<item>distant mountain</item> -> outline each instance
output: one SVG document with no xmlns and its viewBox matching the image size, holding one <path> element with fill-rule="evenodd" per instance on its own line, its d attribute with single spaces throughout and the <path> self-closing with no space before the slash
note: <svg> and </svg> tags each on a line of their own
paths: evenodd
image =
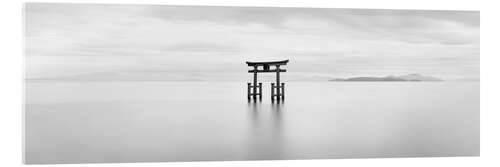
<svg viewBox="0 0 500 167">
<path fill-rule="evenodd" d="M 411 74 L 407 75 L 400 76 L 397 78 L 401 78 L 404 79 L 408 81 L 416 80 L 417 81 L 443 81 L 442 79 L 430 76 L 424 76 L 420 74 Z"/>
<path fill-rule="evenodd" d="M 341 78 L 337 78 L 329 80 L 330 81 L 335 81 L 339 82 L 346 81 L 352 81 L 371 82 L 388 82 L 386 81 L 393 82 L 402 82 L 411 81 L 415 82 L 422 81 L 442 81 L 444 80 L 434 77 L 428 76 L 424 76 L 420 74 L 411 74 L 407 75 L 397 76 L 375 77 L 361 77 Z"/>
</svg>

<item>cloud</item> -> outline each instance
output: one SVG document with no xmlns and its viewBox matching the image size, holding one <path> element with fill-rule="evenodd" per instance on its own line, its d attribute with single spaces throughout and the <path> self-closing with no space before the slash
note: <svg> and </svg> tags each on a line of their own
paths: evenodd
<svg viewBox="0 0 500 167">
<path fill-rule="evenodd" d="M 190 72 L 231 73 L 223 76 L 231 76 L 247 69 L 242 63 L 247 60 L 268 60 L 291 59 L 290 70 L 299 73 L 307 73 L 315 76 L 342 75 L 385 75 L 413 73 L 421 73 L 445 78 L 450 77 L 479 77 L 479 12 L 473 11 L 382 10 L 368 9 L 328 9 L 294 8 L 230 7 L 138 5 L 66 4 L 42 3 L 28 3 L 25 9 L 26 35 L 27 76 L 40 78 L 73 75 L 87 73 L 131 73 L 137 71 L 172 73 Z M 207 66 L 192 66 L 197 63 L 202 63 Z"/>
<path fill-rule="evenodd" d="M 241 24 L 245 25 L 254 24 L 260 24 L 266 26 L 285 29 L 292 32 L 299 31 L 310 22 L 324 24 L 320 27 L 340 27 L 344 29 L 350 29 L 355 32 L 359 32 L 363 35 L 369 34 L 375 38 L 384 37 L 388 39 L 419 43 L 426 42 L 435 42 L 443 44 L 468 44 L 474 41 L 475 34 L 479 25 L 479 12 L 473 11 L 443 11 L 399 10 L 359 9 L 336 9 L 314 8 L 270 8 L 260 7 L 256 8 L 242 7 L 211 7 L 189 6 L 155 6 L 150 8 L 152 16 L 160 18 L 167 21 L 178 21 L 182 22 L 191 21 L 213 22 L 224 24 Z M 294 21 L 302 21 L 301 25 L 297 25 L 289 24 Z M 444 32 L 439 30 L 449 30 Z"/>
<path fill-rule="evenodd" d="M 164 51 L 173 52 L 229 52 L 231 53 L 238 52 L 242 51 L 243 48 L 234 45 L 203 42 L 193 42 L 191 43 L 182 43 L 168 46 L 163 48 Z"/>
</svg>

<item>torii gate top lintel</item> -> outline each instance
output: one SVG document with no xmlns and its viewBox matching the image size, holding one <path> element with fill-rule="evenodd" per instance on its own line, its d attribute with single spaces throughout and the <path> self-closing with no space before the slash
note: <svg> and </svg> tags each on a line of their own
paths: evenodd
<svg viewBox="0 0 500 167">
<path fill-rule="evenodd" d="M 290 61 L 288 60 L 284 60 L 280 61 L 276 61 L 260 62 L 251 62 L 247 61 L 246 64 L 249 66 L 263 66 L 267 65 L 271 66 L 278 65 L 285 65 Z"/>
<path fill-rule="evenodd" d="M 273 72 L 286 72 L 286 70 L 284 69 L 280 69 L 279 66 L 284 65 L 285 65 L 290 61 L 288 60 L 283 60 L 281 61 L 277 61 L 259 62 L 251 62 L 247 61 L 246 64 L 250 67 L 254 67 L 254 69 L 252 70 L 247 71 L 250 73 Z M 270 69 L 270 66 L 276 66 L 276 69 Z M 260 66 L 264 67 L 262 69 L 258 69 L 259 67 Z"/>
</svg>

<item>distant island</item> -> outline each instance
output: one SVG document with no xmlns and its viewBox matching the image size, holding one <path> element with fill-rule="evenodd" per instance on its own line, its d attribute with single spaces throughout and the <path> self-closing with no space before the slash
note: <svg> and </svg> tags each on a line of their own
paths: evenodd
<svg viewBox="0 0 500 167">
<path fill-rule="evenodd" d="M 409 82 L 429 81 L 442 81 L 444 80 L 435 77 L 420 75 L 422 74 L 408 74 L 410 75 L 395 76 L 375 77 L 361 77 L 341 78 L 335 78 L 328 81 L 332 81 L 337 82 L 349 81 L 353 81 L 370 82 L 406 82 L 411 81 Z"/>
</svg>

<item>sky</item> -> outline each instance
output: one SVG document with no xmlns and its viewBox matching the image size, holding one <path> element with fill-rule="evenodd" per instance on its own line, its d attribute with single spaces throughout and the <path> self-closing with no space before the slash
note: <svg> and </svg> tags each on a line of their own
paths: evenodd
<svg viewBox="0 0 500 167">
<path fill-rule="evenodd" d="M 290 60 L 283 75 L 286 79 L 302 81 L 322 80 L 343 77 L 403 75 L 415 73 L 437 77 L 447 80 L 479 80 L 480 30 L 480 13 L 476 11 L 381 10 L 367 9 L 289 8 L 253 7 L 227 7 L 139 5 L 69 4 L 41 3 L 27 3 L 24 8 L 25 16 L 25 37 L 26 79 L 97 80 L 154 80 L 177 81 L 235 81 L 248 80 L 250 76 L 245 61 L 255 61 Z"/>
</svg>

